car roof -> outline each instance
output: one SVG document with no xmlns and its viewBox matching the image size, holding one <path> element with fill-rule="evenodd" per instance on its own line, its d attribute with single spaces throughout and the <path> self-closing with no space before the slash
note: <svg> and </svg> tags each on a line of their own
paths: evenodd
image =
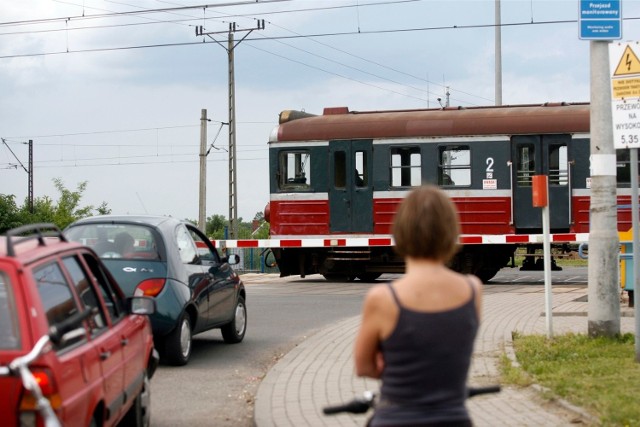
<svg viewBox="0 0 640 427">
<path fill-rule="evenodd" d="M 34 234 L 26 237 L 22 236 L 13 236 L 9 238 L 5 235 L 0 236 L 0 257 L 11 259 L 23 264 L 28 264 L 40 259 L 63 251 L 84 248 L 82 244 L 75 242 L 69 242 L 62 236 L 42 235 Z"/>
</svg>

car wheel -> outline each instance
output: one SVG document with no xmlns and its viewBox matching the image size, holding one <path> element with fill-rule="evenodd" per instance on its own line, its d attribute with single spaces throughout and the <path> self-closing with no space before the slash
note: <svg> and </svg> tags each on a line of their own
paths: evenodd
<svg viewBox="0 0 640 427">
<path fill-rule="evenodd" d="M 176 328 L 166 337 L 164 345 L 164 355 L 168 363 L 172 365 L 181 366 L 187 364 L 190 357 L 192 346 L 192 331 L 189 316 L 185 311 L 181 316 Z"/>
<path fill-rule="evenodd" d="M 140 427 L 150 427 L 150 383 L 147 371 L 145 369 L 142 389 L 136 397 L 133 405 L 129 410 L 119 425 L 125 426 Z"/>
<path fill-rule="evenodd" d="M 244 297 L 239 296 L 235 307 L 233 320 L 225 325 L 221 326 L 221 330 L 223 338 L 226 343 L 238 343 L 242 341 L 246 332 L 247 318 L 247 312 Z"/>
</svg>

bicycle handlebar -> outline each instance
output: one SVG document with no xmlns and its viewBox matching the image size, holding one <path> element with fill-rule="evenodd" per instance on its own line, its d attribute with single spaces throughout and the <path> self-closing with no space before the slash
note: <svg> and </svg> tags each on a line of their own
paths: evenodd
<svg viewBox="0 0 640 427">
<path fill-rule="evenodd" d="M 326 415 L 332 415 L 344 412 L 358 414 L 366 413 L 370 409 L 375 406 L 375 393 L 369 391 L 365 391 L 362 397 L 356 398 L 344 404 L 323 407 L 323 413 Z M 501 385 L 491 385 L 493 386 L 474 387 L 470 387 L 467 389 L 469 398 L 482 394 L 493 393 L 497 393 L 501 391 Z"/>
</svg>

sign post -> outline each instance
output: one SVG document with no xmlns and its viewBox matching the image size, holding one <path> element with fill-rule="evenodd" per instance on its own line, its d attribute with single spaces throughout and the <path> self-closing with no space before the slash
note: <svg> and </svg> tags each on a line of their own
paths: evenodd
<svg viewBox="0 0 640 427">
<path fill-rule="evenodd" d="M 532 201 L 533 207 L 542 207 L 543 241 L 543 253 L 544 271 L 545 293 L 545 310 L 546 316 L 547 338 L 553 338 L 552 309 L 551 268 L 550 233 L 550 224 L 548 200 L 548 176 L 544 175 L 534 175 L 532 178 Z"/>
<path fill-rule="evenodd" d="M 635 324 L 635 343 L 636 361 L 640 363 L 640 310 L 638 306 L 640 299 L 640 231 L 638 192 L 638 148 L 640 148 L 640 60 L 638 55 L 640 51 L 640 46 L 638 42 L 632 43 L 613 43 L 609 47 L 611 78 L 612 110 L 614 145 L 614 149 L 629 149 L 631 180 L 633 254 L 634 290 Z"/>
</svg>

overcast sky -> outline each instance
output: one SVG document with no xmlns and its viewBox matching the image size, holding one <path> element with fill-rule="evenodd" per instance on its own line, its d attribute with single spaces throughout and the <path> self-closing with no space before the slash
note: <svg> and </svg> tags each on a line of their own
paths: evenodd
<svg viewBox="0 0 640 427">
<path fill-rule="evenodd" d="M 212 0 L 200 2 L 191 0 L 24 0 L 0 2 L 0 136 L 7 142 L 0 145 L 0 194 L 14 194 L 21 205 L 28 194 L 28 175 L 19 163 L 28 168 L 28 140 L 33 140 L 34 196 L 58 198 L 52 180 L 59 177 L 73 191 L 81 181 L 88 184 L 82 204 L 97 206 L 105 201 L 114 213 L 150 213 L 197 220 L 201 109 L 207 109 L 209 118 L 207 146 L 214 145 L 207 158 L 207 215 L 229 215 L 228 146 L 228 99 L 227 34 L 230 23 L 236 23 L 235 41 L 245 38 L 235 49 L 238 215 L 247 221 L 264 208 L 269 199 L 267 142 L 282 110 L 295 109 L 321 114 L 324 107 L 347 106 L 351 110 L 375 110 L 436 107 L 448 88 L 450 105 L 493 105 L 495 101 L 495 0 L 369 0 Z M 502 0 L 502 104 L 589 101 L 589 41 L 579 40 L 578 18 L 579 0 Z M 640 1 L 623 0 L 623 40 L 640 40 Z M 195 27 L 202 25 L 213 36 L 197 37 Z M 248 33 L 257 23 L 264 19 L 265 28 Z"/>
</svg>

